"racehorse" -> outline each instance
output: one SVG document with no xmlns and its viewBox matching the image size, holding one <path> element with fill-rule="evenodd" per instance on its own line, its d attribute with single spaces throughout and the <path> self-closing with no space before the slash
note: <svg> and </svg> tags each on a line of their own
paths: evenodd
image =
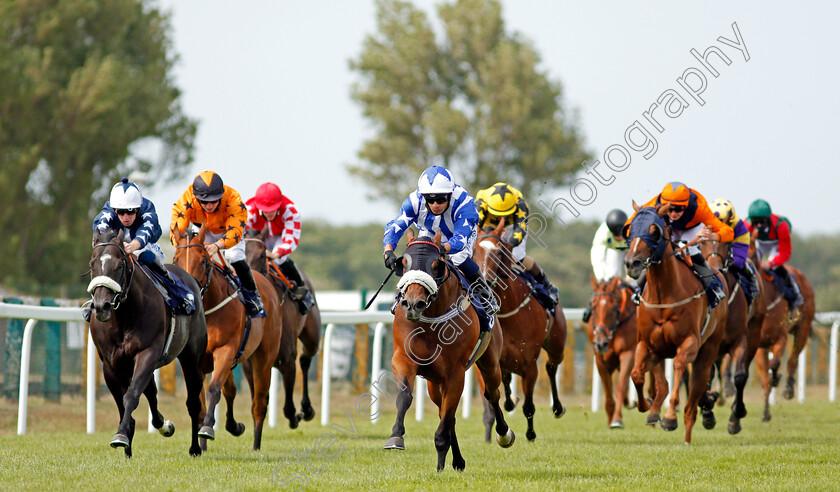
<svg viewBox="0 0 840 492">
<path fill-rule="evenodd" d="M 105 381 L 115 400 L 120 416 L 120 426 L 110 442 L 111 447 L 123 447 L 126 456 L 131 457 L 135 423 L 132 414 L 138 404 L 141 392 L 146 395 L 151 410 L 153 427 L 166 437 L 173 436 L 175 429 L 173 423 L 164 419 L 157 406 L 157 390 L 153 375 L 154 369 L 170 363 L 177 357 L 181 365 L 187 391 L 186 405 L 192 422 L 191 455 L 200 456 L 202 451 L 198 434 L 201 415 L 201 394 L 203 377 L 200 367 L 207 341 L 207 334 L 197 282 L 179 267 L 172 265 L 167 266 L 171 273 L 183 281 L 195 297 L 196 311 L 190 316 L 173 316 L 146 272 L 136 266 L 134 257 L 123 249 L 124 236 L 122 231 L 96 231 L 93 236 L 93 249 L 90 262 L 91 281 L 87 289 L 92 296 L 90 327 L 92 338 L 102 363 Z"/>
<path fill-rule="evenodd" d="M 674 381 L 680 381 L 689 363 L 693 363 L 689 384 L 689 396 L 684 409 L 685 443 L 691 443 L 691 434 L 697 415 L 698 404 L 705 393 L 711 370 L 724 334 L 723 326 L 727 313 L 727 303 L 721 302 L 715 309 L 707 309 L 706 293 L 700 281 L 686 264 L 679 260 L 670 240 L 671 232 L 662 217 L 667 214 L 670 204 L 640 208 L 634 203 L 635 214 L 628 230 L 629 251 L 625 257 L 625 265 L 630 276 L 637 279 L 643 270 L 647 269 L 647 284 L 637 311 L 637 342 L 633 369 L 631 375 L 639 395 L 643 395 L 645 372 L 660 366 L 663 359 L 672 357 L 674 361 Z M 676 410 L 679 385 L 675 384 L 670 393 L 670 406 L 659 424 L 663 429 L 671 431 L 677 429 Z M 640 397 L 637 408 L 642 412 L 650 410 L 649 402 Z M 656 373 L 657 396 L 663 385 Z"/>
<path fill-rule="evenodd" d="M 637 331 L 636 306 L 630 299 L 633 290 L 617 276 L 599 283 L 594 276 L 589 275 L 594 292 L 591 302 L 592 313 L 587 328 L 587 333 L 595 353 L 595 361 L 605 394 L 605 407 L 609 428 L 624 428 L 622 412 L 622 404 L 627 401 L 627 388 L 635 351 Z M 658 400 L 653 403 L 653 408 L 660 409 L 667 392 L 663 391 L 657 394 Z M 613 375 L 618 369 L 618 382 L 613 396 Z"/>
<path fill-rule="evenodd" d="M 536 439 L 533 423 L 535 410 L 533 394 L 538 374 L 537 360 L 542 347 L 548 355 L 546 366 L 552 397 L 552 409 L 557 419 L 566 412 L 559 399 L 555 376 L 558 366 L 563 360 L 567 330 L 566 320 L 559 302 L 553 312 L 546 310 L 534 297 L 528 284 L 513 269 L 512 246 L 501 239 L 505 223 L 501 220 L 496 228 L 477 237 L 473 255 L 474 261 L 479 265 L 483 275 L 500 301 L 500 311 L 497 315 L 503 336 L 503 345 L 499 361 L 505 393 L 505 410 L 512 411 L 516 405 L 510 398 L 511 373 L 521 375 L 525 397 L 523 408 L 528 427 L 526 437 L 530 442 Z M 489 402 L 484 400 L 485 440 L 490 442 L 491 428 L 495 418 Z"/>
<path fill-rule="evenodd" d="M 781 377 L 780 368 L 787 344 L 788 333 L 794 334 L 794 345 L 788 357 L 788 379 L 784 395 L 786 399 L 792 399 L 799 354 L 804 347 L 810 332 L 815 310 L 814 292 L 813 287 L 801 271 L 789 265 L 784 266 L 795 277 L 805 301 L 800 307 L 798 316 L 791 321 L 789 306 L 783 295 L 774 284 L 772 275 L 759 268 L 758 280 L 763 292 L 763 301 L 766 306 L 766 313 L 762 321 L 760 330 L 755 333 L 751 332 L 747 356 L 747 366 L 755 356 L 764 392 L 765 402 L 762 420 L 766 422 L 771 419 L 769 397 L 772 388 L 778 386 Z M 750 241 L 749 257 L 755 264 L 759 264 L 754 245 L 755 232 Z M 769 353 L 773 353 L 773 360 L 769 360 Z"/>
<path fill-rule="evenodd" d="M 734 367 L 735 398 L 732 404 L 728 428 L 729 434 L 737 434 L 741 429 L 740 419 L 744 418 L 747 413 L 743 400 L 744 389 L 748 378 L 747 354 L 749 333 L 749 321 L 756 310 L 755 302 L 748 306 L 747 299 L 738 277 L 728 269 L 731 244 L 706 239 L 701 245 L 701 251 L 711 269 L 723 272 L 730 293 L 727 298 L 728 312 L 725 324 L 725 334 L 720 346 L 716 364 L 722 370 L 724 356 L 728 354 Z M 714 428 L 716 422 L 712 408 L 702 409 L 703 425 L 708 429 Z M 710 398 L 717 399 L 716 395 Z M 713 376 L 708 383 L 711 384 Z"/>
<path fill-rule="evenodd" d="M 405 252 L 397 264 L 398 273 L 404 272 L 398 285 L 402 298 L 396 309 L 393 326 L 394 336 L 394 348 L 392 366 L 399 388 L 396 420 L 385 449 L 404 449 L 404 417 L 411 404 L 414 381 L 418 375 L 426 379 L 430 396 L 439 409 L 440 421 L 434 439 L 438 457 L 437 471 L 443 470 L 450 447 L 453 455 L 452 465 L 455 470 L 464 470 L 465 461 L 460 451 L 455 430 L 455 415 L 463 390 L 466 370 L 472 350 L 479 338 L 479 322 L 477 314 L 469 299 L 469 294 L 462 286 L 454 266 L 446 261 L 438 232 L 432 241 L 423 236 L 416 241 L 410 232 Z M 494 322 L 489 343 L 483 354 L 477 354 L 476 366 L 479 372 L 479 383 L 495 414 L 498 445 L 507 448 L 514 443 L 515 435 L 506 422 L 499 401 L 500 396 L 501 372 L 498 362 L 502 347 L 502 336 L 498 322 Z"/>
<path fill-rule="evenodd" d="M 254 278 L 266 311 L 266 317 L 249 319 L 243 304 L 237 300 L 238 289 L 232 287 L 220 266 L 216 265 L 204 247 L 205 229 L 203 224 L 197 233 L 189 232 L 185 236 L 176 230 L 176 249 L 173 261 L 192 275 L 199 282 L 207 321 L 208 341 L 202 368 L 205 374 L 213 372 L 207 392 L 207 408 L 199 435 L 206 439 L 214 440 L 215 409 L 223 390 L 227 405 L 225 429 L 234 436 L 240 436 L 245 430 L 244 424 L 235 420 L 233 410 L 236 386 L 231 374 L 234 364 L 249 358 L 253 369 L 254 386 L 252 393 L 252 413 L 254 421 L 254 450 L 260 450 L 262 429 L 266 413 L 271 368 L 277 357 L 282 331 L 282 318 L 280 312 L 280 301 L 270 282 L 255 271 Z"/>
<path fill-rule="evenodd" d="M 245 234 L 247 262 L 252 269 L 271 280 L 281 300 L 282 305 L 283 329 L 278 357 L 274 364 L 282 374 L 285 393 L 284 415 L 289 421 L 290 428 L 297 428 L 300 421 L 311 421 L 315 415 L 315 411 L 310 402 L 308 383 L 308 372 L 313 358 L 317 355 L 320 339 L 321 317 L 317 304 L 313 305 L 305 315 L 301 315 L 294 300 L 290 296 L 288 281 L 273 262 L 266 256 L 266 238 L 269 230 L 267 226 L 260 232 L 249 228 Z M 302 387 L 301 413 L 297 414 L 293 400 L 293 394 L 296 375 L 295 364 L 297 357 L 297 343 L 300 339 L 303 349 L 299 361 L 302 378 Z M 308 277 L 301 273 L 307 288 L 314 295 L 314 290 Z"/>
</svg>

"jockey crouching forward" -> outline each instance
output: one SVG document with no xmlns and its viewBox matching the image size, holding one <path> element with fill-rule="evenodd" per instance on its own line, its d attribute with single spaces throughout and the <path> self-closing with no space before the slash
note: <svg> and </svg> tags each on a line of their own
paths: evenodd
<svg viewBox="0 0 840 492">
<path fill-rule="evenodd" d="M 164 265 L 165 256 L 160 247 L 156 244 L 162 233 L 154 204 L 143 196 L 138 186 L 125 177 L 112 188 L 109 199 L 93 222 L 93 231 L 122 230 L 124 235 L 123 247 L 126 253 L 135 255 L 139 262 L 161 277 L 169 298 L 164 300 L 172 307 L 176 314 L 192 314 L 194 308 L 194 296 L 183 283 L 171 275 Z M 86 321 L 90 322 L 90 305 L 83 307 L 83 314 Z"/>
<path fill-rule="evenodd" d="M 247 263 L 244 244 L 242 240 L 247 218 L 247 209 L 238 192 L 224 184 L 220 176 L 213 171 L 204 171 L 195 177 L 193 185 L 187 188 L 183 194 L 174 205 L 171 220 L 172 226 L 171 239 L 174 245 L 176 230 L 183 234 L 192 223 L 205 225 L 205 240 L 210 243 L 204 246 L 211 258 L 221 249 L 225 248 L 225 257 L 232 265 L 241 283 L 241 287 L 248 315 L 252 317 L 265 317 L 266 314 L 250 268 Z"/>
<path fill-rule="evenodd" d="M 432 238 L 440 230 L 442 238 L 442 246 L 453 264 L 461 271 L 470 285 L 470 293 L 484 309 L 487 317 L 479 315 L 480 334 L 477 346 L 481 345 L 491 327 L 492 316 L 498 311 L 498 304 L 493 293 L 483 277 L 478 266 L 471 257 L 477 234 L 478 216 L 473 199 L 463 187 L 456 185 L 450 172 L 442 166 L 431 166 L 424 171 L 418 180 L 418 189 L 407 197 L 402 204 L 400 215 L 385 226 L 383 242 L 385 266 L 392 270 L 397 261 L 394 249 L 405 231 L 414 223 L 418 226 L 419 231 L 418 237 Z"/>
<path fill-rule="evenodd" d="M 717 217 L 725 224 L 731 227 L 734 233 L 734 237 L 730 251 L 730 257 L 732 262 L 729 268 L 739 275 L 747 279 L 750 286 L 750 292 L 745 292 L 748 303 L 751 303 L 755 296 L 759 294 L 759 289 L 756 277 L 746 263 L 748 255 L 750 238 L 750 232 L 746 224 L 735 212 L 734 207 L 729 200 L 722 198 L 718 198 L 711 203 L 710 208 Z"/>
<path fill-rule="evenodd" d="M 671 238 L 673 242 L 684 241 L 688 243 L 698 238 L 709 238 L 722 242 L 731 242 L 734 236 L 733 230 L 716 217 L 701 194 L 680 182 L 671 182 L 664 187 L 661 193 L 646 203 L 642 207 L 657 207 L 662 204 L 670 205 L 665 220 L 671 230 Z M 695 244 L 686 248 L 692 260 L 692 270 L 700 279 L 706 292 L 709 305 L 713 308 L 726 297 L 721 283 L 708 265 L 700 251 L 699 246 Z M 638 293 L 644 288 L 645 281 L 640 278 Z M 632 216 L 626 223 L 632 222 Z"/>
<path fill-rule="evenodd" d="M 261 231 L 268 226 L 268 234 L 266 240 L 266 256 L 272 260 L 278 266 L 285 277 L 293 283 L 294 287 L 290 292 L 291 298 L 297 302 L 299 312 L 303 315 L 314 305 L 314 300 L 307 288 L 300 272 L 290 256 L 298 245 L 301 233 L 301 219 L 300 214 L 295 205 L 288 197 L 284 195 L 276 184 L 268 182 L 259 186 L 255 196 L 245 202 L 249 207 L 248 227 L 255 230 Z"/>
<path fill-rule="evenodd" d="M 534 279 L 546 288 L 555 304 L 559 301 L 558 289 L 547 278 L 544 272 L 531 256 L 526 255 L 528 205 L 520 191 L 505 183 L 500 182 L 478 192 L 475 199 L 475 204 L 479 218 L 478 227 L 483 230 L 487 228 L 495 228 L 504 217 L 506 221 L 503 240 L 513 245 L 512 253 L 513 259 L 532 275 Z"/>
</svg>

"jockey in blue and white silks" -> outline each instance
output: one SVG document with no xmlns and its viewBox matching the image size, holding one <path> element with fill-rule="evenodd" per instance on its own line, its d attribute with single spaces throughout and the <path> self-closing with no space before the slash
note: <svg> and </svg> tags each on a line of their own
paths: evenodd
<svg viewBox="0 0 840 492">
<path fill-rule="evenodd" d="M 492 316 L 498 309 L 493 293 L 485 281 L 478 266 L 471 257 L 477 234 L 478 215 L 472 196 L 462 187 L 456 184 L 451 174 L 446 168 L 439 166 L 431 166 L 425 170 L 418 180 L 418 188 L 405 199 L 401 207 L 401 214 L 384 227 L 383 247 L 386 267 L 392 269 L 397 260 L 394 250 L 402 235 L 411 225 L 416 224 L 419 230 L 419 237 L 433 238 L 437 231 L 441 232 L 441 243 L 453 264 L 462 272 L 471 286 L 471 293 L 475 294 L 488 313 L 488 317 Z M 490 330 L 489 319 L 483 319 L 480 315 L 482 333 Z"/>
</svg>

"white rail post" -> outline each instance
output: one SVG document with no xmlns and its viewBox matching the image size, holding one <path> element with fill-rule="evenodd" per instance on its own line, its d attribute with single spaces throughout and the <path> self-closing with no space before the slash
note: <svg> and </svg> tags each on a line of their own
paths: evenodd
<svg viewBox="0 0 840 492">
<path fill-rule="evenodd" d="M 331 323 L 326 326 L 323 345 L 324 354 L 323 357 L 322 380 L 321 423 L 323 427 L 329 424 L 330 415 L 329 414 L 330 404 L 331 358 L 331 342 L 335 325 Z"/>
<path fill-rule="evenodd" d="M 33 319 L 29 319 L 24 329 L 21 351 L 19 399 L 18 422 L 17 435 L 24 435 L 26 431 L 27 421 L 28 389 L 32 334 L 37 320 Z"/>
<path fill-rule="evenodd" d="M 96 373 L 97 353 L 90 330 L 88 329 L 87 367 L 86 387 L 87 399 L 87 413 L 86 432 L 92 435 L 95 431 L 95 415 L 96 393 Z"/>
<path fill-rule="evenodd" d="M 672 358 L 664 360 L 665 369 L 665 376 L 668 383 L 669 392 L 674 386 L 674 363 Z M 663 408 L 670 408 L 670 398 L 666 397 L 663 403 Z M 679 380 L 676 384 L 680 384 Z M 679 391 L 679 388 L 676 390 Z"/>
<path fill-rule="evenodd" d="M 370 392 L 372 397 L 371 410 L 371 423 L 376 424 L 379 420 L 379 415 L 381 407 L 380 402 L 381 392 L 378 384 L 377 384 L 382 371 L 382 353 L 384 329 L 385 324 L 380 322 L 375 325 L 372 352 L 371 387 Z"/>
<path fill-rule="evenodd" d="M 798 374 L 797 377 L 797 381 L 798 399 L 799 403 L 805 403 L 806 370 L 807 352 L 807 344 L 800 353 L 799 358 L 797 369 Z"/>
<path fill-rule="evenodd" d="M 160 368 L 154 370 L 153 375 L 158 395 L 160 394 Z M 151 410 L 151 406 L 149 406 L 148 432 L 153 432 L 156 430 L 154 427 L 152 422 L 153 418 Z"/>
<path fill-rule="evenodd" d="M 281 374 L 276 367 L 272 367 L 269 391 L 268 410 L 268 426 L 274 429 L 277 425 L 278 401 L 278 394 Z M 304 374 L 303 377 L 308 376 Z"/>
<path fill-rule="evenodd" d="M 600 403 L 600 392 L 601 386 L 598 380 L 598 372 L 596 359 L 597 358 L 593 357 L 593 368 L 591 386 L 592 384 L 591 393 L 591 411 L 596 413 L 599 409 Z"/>
<path fill-rule="evenodd" d="M 838 331 L 840 328 L 840 320 L 833 322 L 831 329 L 829 351 L 829 401 L 832 402 L 836 401 L 837 387 L 838 349 Z"/>
<path fill-rule="evenodd" d="M 465 381 L 461 399 L 463 403 L 462 412 L 462 417 L 466 419 L 470 417 L 471 408 L 473 381 L 474 377 L 474 364 L 466 372 L 465 377 Z"/>
<path fill-rule="evenodd" d="M 415 381 L 415 399 L 416 403 L 415 408 L 415 419 L 419 422 L 423 420 L 424 412 L 424 397 L 428 390 L 424 381 L 420 376 L 416 376 Z"/>
</svg>

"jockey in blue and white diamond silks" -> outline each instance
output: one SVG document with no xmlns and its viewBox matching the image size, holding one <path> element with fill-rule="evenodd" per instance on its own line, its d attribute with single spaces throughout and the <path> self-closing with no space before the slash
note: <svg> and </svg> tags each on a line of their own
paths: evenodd
<svg viewBox="0 0 840 492">
<path fill-rule="evenodd" d="M 478 297 L 478 301 L 486 309 L 489 319 L 498 309 L 498 305 L 491 290 L 482 276 L 479 268 L 472 258 L 472 254 L 477 235 L 478 216 L 472 196 L 462 187 L 456 184 L 452 175 L 446 168 L 439 166 L 430 166 L 423 172 L 418 181 L 418 188 L 405 199 L 401 207 L 401 214 L 384 227 L 383 247 L 386 267 L 392 269 L 396 262 L 395 247 L 404 233 L 411 225 L 416 224 L 419 230 L 418 237 L 433 238 L 437 232 L 441 232 L 441 243 L 453 264 L 462 272 L 471 286 L 471 292 Z M 488 332 L 490 328 L 489 320 L 480 316 L 481 332 Z"/>
</svg>

